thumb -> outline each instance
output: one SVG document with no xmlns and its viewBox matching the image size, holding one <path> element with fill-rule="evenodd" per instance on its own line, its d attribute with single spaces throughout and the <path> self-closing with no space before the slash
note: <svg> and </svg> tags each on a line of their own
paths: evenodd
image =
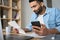
<svg viewBox="0 0 60 40">
<path fill-rule="evenodd" d="M 41 28 L 46 28 L 45 24 L 41 24 Z"/>
</svg>

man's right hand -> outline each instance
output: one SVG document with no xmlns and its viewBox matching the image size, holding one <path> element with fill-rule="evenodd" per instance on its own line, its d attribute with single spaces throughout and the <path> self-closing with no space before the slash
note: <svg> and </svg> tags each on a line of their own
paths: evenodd
<svg viewBox="0 0 60 40">
<path fill-rule="evenodd" d="M 14 28 L 13 27 L 13 31 L 12 29 L 13 33 L 18 34 L 19 34 L 19 33 L 18 29 Z"/>
<path fill-rule="evenodd" d="M 19 33 L 18 29 L 14 28 L 13 29 L 13 33 L 18 34 L 19 34 Z M 26 32 L 30 32 L 30 30 L 26 28 L 21 28 Z"/>
</svg>

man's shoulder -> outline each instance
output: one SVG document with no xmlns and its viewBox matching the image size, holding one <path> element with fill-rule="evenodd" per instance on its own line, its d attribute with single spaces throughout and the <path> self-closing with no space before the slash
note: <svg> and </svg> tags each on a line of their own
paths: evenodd
<svg viewBox="0 0 60 40">
<path fill-rule="evenodd" d="M 51 15 L 58 15 L 56 16 L 60 15 L 60 9 L 58 8 L 47 8 L 50 10 L 48 10 Z"/>
<path fill-rule="evenodd" d="M 59 8 L 48 8 L 48 10 L 54 11 L 59 10 L 60 10 Z"/>
<path fill-rule="evenodd" d="M 47 8 L 47 13 L 51 13 L 54 14 L 58 12 L 60 13 L 60 9 L 58 8 Z"/>
</svg>

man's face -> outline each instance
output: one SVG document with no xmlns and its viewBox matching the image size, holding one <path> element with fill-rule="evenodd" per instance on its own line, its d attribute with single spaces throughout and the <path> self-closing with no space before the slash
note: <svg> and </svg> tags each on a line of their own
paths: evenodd
<svg viewBox="0 0 60 40">
<path fill-rule="evenodd" d="M 41 13 L 39 12 L 42 11 L 42 7 L 41 4 L 36 1 L 31 2 L 29 3 L 31 8 L 32 8 L 33 12 L 37 13 Z"/>
</svg>

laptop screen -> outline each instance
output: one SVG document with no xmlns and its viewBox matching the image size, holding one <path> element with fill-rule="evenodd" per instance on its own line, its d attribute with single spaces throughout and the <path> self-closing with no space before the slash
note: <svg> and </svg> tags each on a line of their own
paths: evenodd
<svg viewBox="0 0 60 40">
<path fill-rule="evenodd" d="M 3 34 L 2 30 L 1 19 L 0 22 L 0 40 L 5 40 L 3 38 Z"/>
</svg>

